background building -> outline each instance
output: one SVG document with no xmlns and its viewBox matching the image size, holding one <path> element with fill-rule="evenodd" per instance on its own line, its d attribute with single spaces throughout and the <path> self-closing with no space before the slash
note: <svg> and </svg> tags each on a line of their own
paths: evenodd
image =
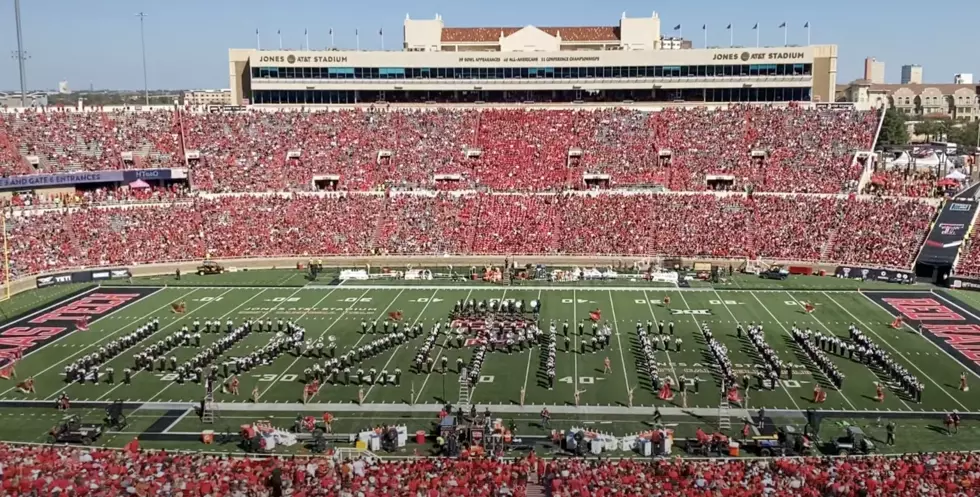
<svg viewBox="0 0 980 497">
<path fill-rule="evenodd" d="M 877 61 L 874 57 L 865 58 L 864 79 L 876 84 L 883 84 L 885 81 L 885 63 L 881 61 Z"/>
<path fill-rule="evenodd" d="M 929 116 L 943 116 L 957 119 L 980 120 L 980 104 L 977 97 L 980 92 L 980 88 L 971 84 L 873 84 L 866 80 L 858 80 L 846 85 L 842 85 L 838 91 L 838 101 L 861 102 L 877 107 L 894 107 L 911 118 L 916 119 Z"/>
<path fill-rule="evenodd" d="M 910 65 L 903 65 L 901 71 L 901 84 L 906 85 L 912 84 L 915 85 L 922 84 L 923 80 L 923 70 L 921 66 L 916 64 Z"/>
<path fill-rule="evenodd" d="M 237 49 L 229 50 L 231 105 L 266 104 L 297 105 L 450 102 L 613 102 L 748 102 L 833 101 L 836 84 L 837 46 L 830 46 L 690 49 L 690 41 L 662 37 L 660 18 L 655 14 L 646 18 L 620 18 L 618 25 L 565 27 L 445 27 L 441 16 L 428 20 L 405 19 L 403 51 L 289 51 Z"/>
<path fill-rule="evenodd" d="M 184 104 L 194 106 L 223 105 L 232 105 L 231 90 L 226 89 L 220 90 L 195 90 L 184 92 Z"/>
<path fill-rule="evenodd" d="M 954 84 L 973 84 L 974 82 L 973 73 L 962 73 L 954 76 Z"/>
</svg>

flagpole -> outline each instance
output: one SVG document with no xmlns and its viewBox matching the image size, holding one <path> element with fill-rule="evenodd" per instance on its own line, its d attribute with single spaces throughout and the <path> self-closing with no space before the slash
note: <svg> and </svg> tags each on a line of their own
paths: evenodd
<svg viewBox="0 0 980 497">
<path fill-rule="evenodd" d="M 383 51 L 385 50 L 384 45 L 384 41 L 383 30 L 379 32 L 381 43 L 381 50 Z"/>
<path fill-rule="evenodd" d="M 306 29 L 304 29 L 305 42 L 306 46 L 306 50 L 309 50 L 310 48 L 309 41 L 308 30 Z"/>
<path fill-rule="evenodd" d="M 708 39 L 706 24 L 703 28 L 704 48 L 706 49 L 708 46 L 707 37 Z"/>
<path fill-rule="evenodd" d="M 279 50 L 282 50 L 282 39 L 281 30 L 278 30 L 277 33 L 278 33 L 279 43 Z"/>
<path fill-rule="evenodd" d="M 756 45 L 758 49 L 760 46 L 760 29 L 757 22 L 756 27 L 756 40 L 757 44 Z"/>
<path fill-rule="evenodd" d="M 359 39 L 359 30 L 355 30 L 356 44 L 356 50 L 358 51 L 360 50 Z"/>
<path fill-rule="evenodd" d="M 784 47 L 787 46 L 788 46 L 788 30 L 787 25 L 785 22 L 783 26 L 784 34 Z"/>
<path fill-rule="evenodd" d="M 730 30 L 730 47 L 734 47 L 734 29 L 733 25 L 730 25 L 729 32 Z"/>
<path fill-rule="evenodd" d="M 811 35 L 810 28 L 811 30 L 809 23 L 807 23 L 807 46 L 810 46 L 811 44 Z"/>
<path fill-rule="evenodd" d="M 261 50 L 260 35 L 258 28 L 257 30 L 256 28 L 256 38 L 257 50 Z"/>
<path fill-rule="evenodd" d="M 682 39 L 683 39 L 683 31 L 681 27 L 680 29 L 678 29 L 679 38 Z"/>
<path fill-rule="evenodd" d="M 334 33 L 332 28 L 330 28 L 330 42 L 331 48 L 335 48 Z"/>
</svg>

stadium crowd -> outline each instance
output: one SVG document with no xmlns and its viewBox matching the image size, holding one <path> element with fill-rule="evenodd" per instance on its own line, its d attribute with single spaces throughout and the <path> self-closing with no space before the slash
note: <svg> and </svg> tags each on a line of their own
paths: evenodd
<svg viewBox="0 0 980 497">
<path fill-rule="evenodd" d="M 192 178 L 196 189 L 221 192 L 282 191 L 310 190 L 315 177 L 338 176 L 340 190 L 361 191 L 386 186 L 421 188 L 488 188 L 500 191 L 549 191 L 585 188 L 584 174 L 607 175 L 609 186 L 662 184 L 674 190 L 695 191 L 709 190 L 708 176 L 722 176 L 736 190 L 751 185 L 755 191 L 838 193 L 852 190 L 861 168 L 851 162 L 854 151 L 871 147 L 878 117 L 874 112 L 737 105 L 726 109 L 671 109 L 660 112 L 617 110 L 386 110 L 380 109 L 326 112 L 243 112 L 215 113 L 160 111 L 141 112 L 59 111 L 12 113 L 0 116 L 0 172 L 6 175 L 51 172 L 183 165 L 186 151 L 200 151 L 201 158 L 192 161 Z M 133 162 L 122 162 L 121 152 L 136 151 Z M 27 155 L 40 157 L 39 170 L 26 161 Z"/>
<path fill-rule="evenodd" d="M 551 497 L 594 496 L 758 496 L 850 496 L 888 494 L 901 495 L 971 495 L 980 482 L 980 457 L 976 454 L 943 453 L 857 458 L 732 459 L 710 460 L 675 459 L 654 461 L 579 459 L 540 459 L 532 455 L 511 461 L 480 458 L 442 459 L 423 458 L 384 462 L 363 458 L 339 461 L 328 457 L 253 458 L 143 451 L 132 445 L 126 450 L 40 446 L 0 446 L 0 466 L 3 494 L 15 497 L 38 495 L 94 497 L 127 495 L 240 496 L 424 496 L 428 497 L 505 496 L 524 497 L 534 473 Z"/>
<path fill-rule="evenodd" d="M 81 266 L 130 265 L 164 261 L 283 256 L 394 254 L 419 255 L 470 254 L 677 255 L 837 261 L 909 268 L 936 208 L 915 200 L 837 198 L 771 195 L 657 194 L 594 194 L 528 195 L 494 194 L 379 194 L 287 194 L 283 195 L 196 197 L 187 201 L 138 206 L 46 210 L 12 218 L 10 236 L 11 255 L 18 275 Z"/>
</svg>

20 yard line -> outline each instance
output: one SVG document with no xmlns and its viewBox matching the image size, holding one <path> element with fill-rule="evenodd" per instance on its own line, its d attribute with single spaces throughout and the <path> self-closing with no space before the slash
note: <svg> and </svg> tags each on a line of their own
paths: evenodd
<svg viewBox="0 0 980 497">
<path fill-rule="evenodd" d="M 906 362 L 917 370 L 927 379 L 935 385 L 938 389 L 944 393 L 965 411 L 970 410 L 944 388 L 940 384 L 930 377 L 912 361 L 907 358 L 903 353 L 893 346 L 879 334 L 862 321 L 849 310 L 827 294 L 824 295 L 842 309 L 863 327 L 876 336 L 886 345 L 905 360 Z M 891 314 L 877 302 L 860 292 L 857 292 L 889 314 Z M 906 323 L 905 326 L 914 331 L 916 330 Z"/>
<path fill-rule="evenodd" d="M 615 334 L 617 338 L 617 343 L 621 359 L 627 395 L 631 392 L 626 365 L 625 356 L 623 352 L 623 346 L 618 324 L 618 320 L 616 316 L 615 307 L 613 299 L 612 292 L 608 292 L 610 301 L 612 314 L 613 314 L 613 322 L 616 330 Z"/>
<path fill-rule="evenodd" d="M 254 294 L 243 302 L 218 318 L 219 321 L 230 315 L 242 307 L 246 304 L 265 292 L 264 290 Z M 150 401 L 160 395 L 171 386 L 177 382 L 175 381 L 171 381 L 162 389 L 158 393 L 146 400 Z M 95 400 L 101 400 L 117 389 L 126 384 L 121 382 L 120 383 L 108 391 Z M 146 370 L 140 369 L 133 372 L 132 377 L 136 377 L 136 375 Z M 219 298 L 227 293 L 225 292 L 219 296 Z M 186 316 L 180 319 L 186 319 Z M 280 302 L 277 306 L 282 304 Z"/>
</svg>

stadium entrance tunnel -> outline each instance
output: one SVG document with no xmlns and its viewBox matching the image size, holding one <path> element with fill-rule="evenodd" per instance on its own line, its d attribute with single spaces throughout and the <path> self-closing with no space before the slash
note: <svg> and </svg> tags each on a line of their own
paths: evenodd
<svg viewBox="0 0 980 497">
<path fill-rule="evenodd" d="M 938 285 L 945 286 L 949 286 L 948 277 L 952 271 L 952 265 L 943 263 L 940 264 L 924 262 L 917 262 L 915 266 L 915 273 L 917 281 L 924 283 L 932 283 Z"/>
</svg>

